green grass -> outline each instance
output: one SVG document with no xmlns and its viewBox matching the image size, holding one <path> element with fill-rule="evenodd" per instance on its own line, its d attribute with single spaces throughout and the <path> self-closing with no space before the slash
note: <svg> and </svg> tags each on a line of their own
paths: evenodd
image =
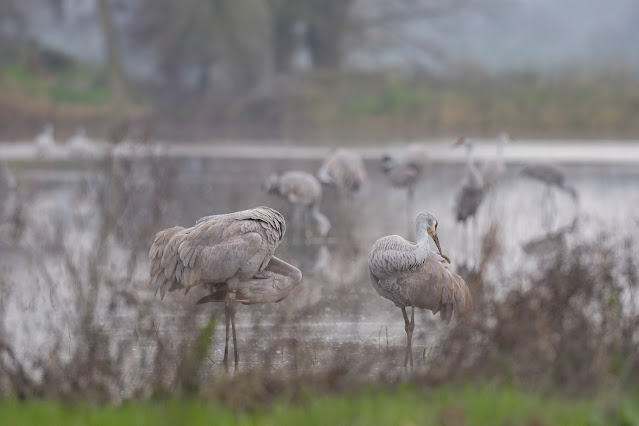
<svg viewBox="0 0 639 426">
<path fill-rule="evenodd" d="M 22 67 L 14 65 L 9 65 L 2 68 L 0 72 L 0 82 L 5 89 L 11 93 L 15 93 L 28 98 L 38 98 L 48 100 L 54 103 L 82 104 L 96 105 L 110 101 L 110 93 L 98 69 L 82 65 L 76 65 L 71 68 L 44 74 L 37 74 Z"/>
<path fill-rule="evenodd" d="M 277 402 L 265 410 L 237 412 L 214 401 L 199 399 L 174 399 L 166 401 L 126 402 L 119 406 L 64 405 L 58 402 L 31 400 L 23 403 L 13 399 L 0 401 L 0 416 L 3 424 L 18 426 L 39 424 L 56 425 L 177 425 L 181 424 L 196 425 L 224 424 L 309 425 L 345 424 L 354 425 L 441 425 L 515 425 L 519 424 L 554 425 L 639 425 L 639 397 L 608 398 L 608 402 L 592 399 L 569 400 L 565 398 L 547 397 L 506 389 L 468 386 L 460 389 L 448 387 L 425 393 L 406 387 L 391 391 L 370 391 L 355 395 L 336 395 L 305 398 L 303 403 Z"/>
</svg>

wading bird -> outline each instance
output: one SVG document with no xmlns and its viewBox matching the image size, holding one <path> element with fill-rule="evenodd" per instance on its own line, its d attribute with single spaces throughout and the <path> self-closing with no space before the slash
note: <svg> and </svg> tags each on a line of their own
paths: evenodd
<svg viewBox="0 0 639 426">
<path fill-rule="evenodd" d="M 415 188 L 417 184 L 430 164 L 430 161 L 424 146 L 419 144 L 411 144 L 395 154 L 384 154 L 381 159 L 381 165 L 383 173 L 386 174 L 389 181 L 392 186 L 398 188 L 406 188 L 407 192 L 407 204 L 406 208 L 407 218 L 406 222 L 409 229 L 408 232 L 410 235 L 410 226 L 412 215 Z"/>
<path fill-rule="evenodd" d="M 225 302 L 226 332 L 224 363 L 228 362 L 229 325 L 232 325 L 235 365 L 237 370 L 239 358 L 236 339 L 235 322 L 236 303 L 249 304 L 278 302 L 286 298 L 289 294 L 303 279 L 299 269 L 273 256 L 284 235 L 286 227 L 284 219 L 280 213 L 268 207 L 259 207 L 253 209 L 227 214 L 209 216 L 199 219 L 193 227 L 185 228 L 178 226 L 158 232 L 149 253 L 151 282 L 163 299 L 166 292 L 185 288 L 185 295 L 193 287 L 202 284 L 211 292 L 196 303 Z"/>
<path fill-rule="evenodd" d="M 511 139 L 507 133 L 503 132 L 499 136 L 496 147 L 496 154 L 493 158 L 483 161 L 480 165 L 479 171 L 480 171 L 485 189 L 489 190 L 495 186 L 504 176 L 506 172 L 506 165 L 503 156 L 504 146 L 509 143 Z"/>
<path fill-rule="evenodd" d="M 280 174 L 273 174 L 269 176 L 263 184 L 262 188 L 269 193 L 278 195 L 286 199 L 293 207 L 293 222 L 297 228 L 302 222 L 306 223 L 306 220 L 309 214 L 316 223 L 319 234 L 323 237 L 327 235 L 331 227 L 329 220 L 319 210 L 319 206 L 321 202 L 322 194 L 321 184 L 314 176 L 306 172 L 300 171 L 290 171 Z"/>
<path fill-rule="evenodd" d="M 44 128 L 42 132 L 36 136 L 35 141 L 36 151 L 38 156 L 45 156 L 49 154 L 51 150 L 55 148 L 56 143 L 54 137 L 54 128 L 51 123 L 47 123 Z"/>
<path fill-rule="evenodd" d="M 382 237 L 374 243 L 368 257 L 369 277 L 374 288 L 382 296 L 392 301 L 402 312 L 404 318 L 407 337 L 407 348 L 404 365 L 413 365 L 412 352 L 412 336 L 415 325 L 414 320 L 414 307 L 431 310 L 435 314 L 439 312 L 441 320 L 448 323 L 454 313 L 459 319 L 472 311 L 472 298 L 469 290 L 463 279 L 452 271 L 449 259 L 442 253 L 437 234 L 437 220 L 431 213 L 423 212 L 418 215 L 415 221 L 416 245 L 397 235 Z M 438 249 L 438 253 L 430 249 L 429 237 L 433 239 Z M 411 316 L 409 320 L 405 307 L 411 307 Z"/>
<path fill-rule="evenodd" d="M 17 205 L 17 182 L 12 172 L 8 168 L 4 160 L 0 159 L 0 224 L 6 221 L 7 222 L 14 216 Z"/>
<path fill-rule="evenodd" d="M 546 215 L 544 220 L 546 229 L 552 228 L 553 216 L 553 199 L 552 188 L 554 187 L 570 195 L 576 205 L 578 201 L 578 192 L 573 186 L 566 183 L 565 171 L 557 165 L 551 164 L 540 163 L 538 164 L 532 164 L 525 167 L 521 170 L 521 175 L 541 182 L 546 185 L 545 204 Z"/>
<path fill-rule="evenodd" d="M 343 148 L 338 148 L 329 152 L 317 174 L 319 181 L 325 184 L 335 186 L 341 194 L 351 197 L 361 190 L 368 180 L 367 174 L 361 156 L 352 150 Z"/>
<path fill-rule="evenodd" d="M 474 257 L 475 250 L 473 247 L 472 241 L 476 239 L 477 227 L 477 213 L 486 193 L 483 179 L 473 160 L 474 143 L 466 137 L 461 137 L 452 147 L 465 146 L 466 150 L 466 166 L 465 175 L 455 197 L 454 208 L 457 222 L 461 222 L 466 230 L 466 240 L 464 244 L 467 250 L 467 257 L 466 262 L 470 263 Z M 472 221 L 472 228 L 466 223 L 470 217 Z"/>
</svg>

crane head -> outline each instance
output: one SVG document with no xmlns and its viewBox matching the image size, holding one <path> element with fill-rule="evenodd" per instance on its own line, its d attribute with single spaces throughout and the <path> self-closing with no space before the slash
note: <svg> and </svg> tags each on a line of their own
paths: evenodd
<svg viewBox="0 0 639 426">
<path fill-rule="evenodd" d="M 266 178 L 262 184 L 262 190 L 269 193 L 275 193 L 278 191 L 279 185 L 279 177 L 277 174 L 273 173 Z"/>
<path fill-rule="evenodd" d="M 426 212 L 422 212 L 417 216 L 416 221 L 416 234 L 419 239 L 419 235 L 422 234 L 423 230 L 426 230 L 427 234 L 432 238 L 436 245 L 440 256 L 445 257 L 443 256 L 437 233 L 437 228 L 438 222 L 432 213 Z"/>
<path fill-rule="evenodd" d="M 381 161 L 381 166 L 382 170 L 384 173 L 388 173 L 393 167 L 395 163 L 395 161 L 393 157 L 389 154 L 384 154 L 381 158 L 380 163 Z"/>
<path fill-rule="evenodd" d="M 464 146 L 468 148 L 472 148 L 473 144 L 472 140 L 465 136 L 462 136 L 458 138 L 456 142 L 452 144 L 451 148 L 453 149 L 458 147 L 460 146 Z"/>
</svg>

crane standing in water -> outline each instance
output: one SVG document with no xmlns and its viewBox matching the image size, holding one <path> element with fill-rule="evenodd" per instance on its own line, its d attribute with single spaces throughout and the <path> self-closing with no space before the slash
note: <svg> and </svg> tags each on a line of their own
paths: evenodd
<svg viewBox="0 0 639 426">
<path fill-rule="evenodd" d="M 469 314 L 472 309 L 472 297 L 464 280 L 452 271 L 449 259 L 442 253 L 437 234 L 437 220 L 431 213 L 423 212 L 418 215 L 415 221 L 416 244 L 408 241 L 397 235 L 386 236 L 373 243 L 368 259 L 369 275 L 372 285 L 380 295 L 392 301 L 402 312 L 404 318 L 407 337 L 407 347 L 404 365 L 413 365 L 412 350 L 412 336 L 415 325 L 414 318 L 414 307 L 431 310 L 435 314 L 439 312 L 441 320 L 448 323 L 454 313 L 458 317 Z M 429 248 L 429 237 L 433 239 L 437 247 L 438 253 Z M 405 307 L 411 307 L 410 321 Z"/>
<path fill-rule="evenodd" d="M 465 176 L 455 197 L 455 202 L 454 206 L 457 222 L 463 223 L 464 227 L 468 230 L 467 221 L 470 217 L 475 231 L 473 234 L 477 233 L 477 215 L 478 209 L 482 202 L 486 192 L 482 175 L 474 164 L 473 157 L 474 143 L 466 137 L 461 137 L 452 147 L 465 146 L 467 151 L 466 156 L 466 167 Z M 472 241 L 478 237 L 474 236 L 468 237 L 464 245 L 468 248 L 471 253 L 475 250 L 472 247 Z M 472 256 L 468 253 L 468 263 Z"/>
<path fill-rule="evenodd" d="M 430 160 L 424 146 L 419 144 L 412 144 L 393 154 L 384 154 L 381 159 L 382 172 L 386 174 L 391 186 L 398 188 L 405 188 L 407 191 L 406 222 L 408 229 L 408 236 L 412 232 L 411 227 L 415 187 L 424 174 L 430 164 Z"/>
<path fill-rule="evenodd" d="M 331 227 L 328 218 L 319 211 L 319 207 L 322 197 L 321 183 L 312 175 L 306 172 L 300 171 L 288 171 L 281 174 L 273 174 L 268 177 L 263 185 L 263 189 L 269 193 L 278 195 L 286 199 L 294 207 L 293 220 L 295 226 L 299 226 L 302 221 L 306 223 L 306 218 L 310 215 L 317 224 L 318 233 L 323 237 L 327 235 Z"/>
<path fill-rule="evenodd" d="M 544 219 L 544 224 L 548 231 L 552 228 L 553 216 L 553 195 L 552 191 L 553 187 L 570 195 L 575 205 L 578 203 L 578 193 L 574 186 L 567 183 L 564 170 L 558 166 L 553 164 L 540 163 L 528 165 L 521 170 L 521 175 L 541 182 L 546 185 L 546 192 L 545 197 L 546 213 Z"/>
<path fill-rule="evenodd" d="M 343 148 L 337 148 L 329 152 L 317 174 L 319 181 L 325 184 L 335 186 L 341 194 L 352 197 L 364 187 L 368 181 L 368 177 L 361 156 L 354 151 Z"/>
<path fill-rule="evenodd" d="M 273 256 L 277 247 L 282 240 L 286 229 L 285 222 L 280 213 L 268 207 L 259 207 L 253 209 L 227 214 L 209 216 L 199 219 L 193 227 L 187 228 L 178 226 L 159 231 L 149 252 L 151 282 L 163 299 L 166 292 L 185 288 L 185 294 L 196 285 L 205 285 L 211 293 L 196 303 L 221 302 L 225 303 L 226 333 L 224 363 L 228 362 L 229 325 L 232 325 L 235 365 L 237 370 L 239 359 L 236 337 L 235 322 L 236 303 L 249 304 L 280 302 L 303 280 L 299 269 Z"/>
</svg>

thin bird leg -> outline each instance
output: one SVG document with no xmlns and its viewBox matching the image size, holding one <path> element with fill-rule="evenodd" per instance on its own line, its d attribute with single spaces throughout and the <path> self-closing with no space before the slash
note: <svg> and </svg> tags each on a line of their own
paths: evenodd
<svg viewBox="0 0 639 426">
<path fill-rule="evenodd" d="M 412 369 L 413 365 L 413 361 L 412 344 L 412 339 L 413 331 L 415 326 L 414 315 L 415 309 L 412 305 L 411 308 L 411 315 L 410 326 L 408 334 L 408 346 L 409 356 L 410 366 Z"/>
<path fill-rule="evenodd" d="M 413 324 L 409 319 L 407 314 L 405 308 L 401 308 L 405 323 L 405 329 L 407 336 L 407 348 L 405 356 L 404 367 L 407 367 L 409 360 L 409 356 L 411 361 L 411 368 L 412 366 L 412 335 L 414 328 L 414 307 L 411 315 L 413 319 Z"/>
<path fill-rule="evenodd" d="M 239 358 L 239 354 L 237 344 L 236 334 L 235 317 L 236 310 L 235 308 L 235 304 L 233 304 L 232 307 L 231 321 L 232 325 L 232 331 L 234 350 L 235 369 L 237 372 L 238 368 Z"/>
<path fill-rule="evenodd" d="M 225 309 L 225 321 L 226 329 L 225 342 L 224 357 L 223 362 L 226 367 L 228 367 L 228 348 L 229 338 L 230 316 L 230 308 L 228 304 L 228 301 L 225 301 L 226 304 Z"/>
</svg>

